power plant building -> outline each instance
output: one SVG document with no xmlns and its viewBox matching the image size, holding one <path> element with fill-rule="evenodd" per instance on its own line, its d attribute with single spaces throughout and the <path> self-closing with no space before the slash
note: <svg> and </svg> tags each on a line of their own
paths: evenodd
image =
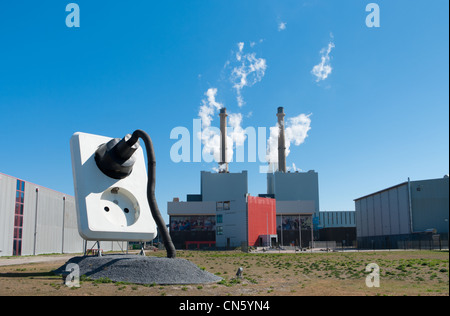
<svg viewBox="0 0 450 316">
<path fill-rule="evenodd" d="M 177 199 L 168 203 L 168 213 L 170 217 L 170 232 L 172 240 L 177 249 L 210 247 L 227 248 L 241 247 L 243 243 L 250 246 L 267 245 L 271 242 L 276 242 L 275 215 L 275 200 L 269 198 L 253 197 L 248 195 L 247 184 L 247 172 L 235 173 L 215 173 L 202 171 L 201 176 L 201 187 L 202 191 L 200 195 L 187 195 L 187 202 L 181 202 Z"/>
<path fill-rule="evenodd" d="M 307 247 L 313 238 L 313 218 L 317 217 L 319 213 L 318 173 L 313 170 L 306 172 L 282 172 L 280 168 L 277 172 L 267 174 L 267 194 L 260 194 L 259 196 L 270 197 L 276 199 L 277 219 L 277 233 L 280 244 L 285 246 L 302 244 L 302 247 Z M 299 230 L 301 226 L 301 234 Z"/>
<path fill-rule="evenodd" d="M 228 165 L 225 161 L 226 153 L 226 137 L 221 137 L 221 159 L 218 173 L 201 171 L 201 195 L 187 195 L 186 202 L 181 202 L 176 197 L 173 202 L 168 202 L 168 213 L 170 217 L 170 231 L 172 240 L 177 248 L 214 246 L 221 248 L 237 247 L 243 244 L 250 246 L 268 246 L 277 243 L 284 245 L 297 245 L 308 246 L 313 237 L 313 217 L 318 216 L 319 208 L 318 173 L 314 171 L 286 173 L 284 127 L 284 111 L 281 106 L 277 111 L 278 125 L 280 129 L 278 144 L 278 154 L 279 160 L 277 172 L 267 174 L 267 193 L 253 197 L 248 194 L 248 175 L 246 170 L 239 173 L 228 173 Z M 220 109 L 220 129 L 223 136 L 226 131 L 226 109 Z"/>
</svg>

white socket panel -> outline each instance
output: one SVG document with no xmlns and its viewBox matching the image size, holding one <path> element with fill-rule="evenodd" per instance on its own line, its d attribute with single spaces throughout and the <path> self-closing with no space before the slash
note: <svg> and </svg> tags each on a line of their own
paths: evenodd
<svg viewBox="0 0 450 316">
<path fill-rule="evenodd" d="M 151 214 L 147 198 L 147 173 L 142 147 L 138 148 L 134 154 L 136 159 L 132 172 L 128 177 L 119 180 L 108 177 L 97 166 L 95 160 L 95 153 L 98 147 L 113 138 L 78 132 L 71 137 L 70 143 L 78 225 L 78 230 L 81 237 L 86 240 L 103 241 L 149 241 L 154 239 L 157 234 L 156 224 Z"/>
</svg>

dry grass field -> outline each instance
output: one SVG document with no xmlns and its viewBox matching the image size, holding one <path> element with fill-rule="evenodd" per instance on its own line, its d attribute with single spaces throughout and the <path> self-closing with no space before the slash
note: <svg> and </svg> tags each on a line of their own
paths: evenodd
<svg viewBox="0 0 450 316">
<path fill-rule="evenodd" d="M 78 295 L 82 296 L 111 295 L 190 296 L 368 296 L 449 296 L 449 253 L 436 251 L 400 251 L 332 253 L 244 253 L 237 251 L 177 251 L 178 257 L 187 259 L 204 269 L 223 278 L 219 283 L 199 285 L 139 285 L 121 282 L 115 283 L 108 280 L 92 281 L 82 277 L 80 287 L 68 287 L 64 285 L 62 277 L 54 275 L 51 271 L 63 265 L 67 257 L 62 257 L 57 261 L 0 266 L 0 295 L 6 296 L 35 295 L 55 296 Z M 368 274 L 365 269 L 369 263 L 376 263 L 380 268 L 380 286 L 368 288 L 365 281 Z M 243 267 L 243 279 L 235 278 L 238 267 Z M 156 252 L 148 255 L 165 256 L 165 252 Z"/>
</svg>

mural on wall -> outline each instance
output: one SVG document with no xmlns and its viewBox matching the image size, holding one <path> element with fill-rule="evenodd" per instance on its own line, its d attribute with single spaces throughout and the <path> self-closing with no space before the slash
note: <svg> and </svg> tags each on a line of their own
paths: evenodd
<svg viewBox="0 0 450 316">
<path fill-rule="evenodd" d="M 216 223 L 215 216 L 175 216 L 170 218 L 170 223 L 171 231 L 214 231 Z"/>
</svg>

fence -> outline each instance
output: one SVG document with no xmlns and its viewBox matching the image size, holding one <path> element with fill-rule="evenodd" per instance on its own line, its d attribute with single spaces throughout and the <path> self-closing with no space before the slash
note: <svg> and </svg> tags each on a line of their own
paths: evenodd
<svg viewBox="0 0 450 316">
<path fill-rule="evenodd" d="M 427 241 L 422 241 L 418 240 L 420 241 L 398 241 L 397 244 L 397 249 L 409 249 L 430 250 L 443 250 L 447 249 L 448 251 L 448 240 L 440 240 L 437 242 L 431 240 Z"/>
<path fill-rule="evenodd" d="M 362 237 L 357 239 L 357 249 L 401 249 L 408 250 L 406 249 L 427 250 L 448 250 L 448 234 L 443 234 L 416 233 L 412 234 L 383 236 Z"/>
<path fill-rule="evenodd" d="M 309 240 L 306 245 L 303 243 L 303 251 L 314 251 L 331 252 L 348 251 L 371 250 L 449 250 L 448 239 L 448 234 L 416 234 L 401 235 L 379 236 L 360 238 L 356 241 L 348 241 L 344 240 L 340 241 L 333 240 L 323 241 L 314 240 L 314 241 Z M 297 244 L 292 244 L 287 246 L 280 246 L 282 250 L 290 250 L 294 251 L 299 249 Z"/>
</svg>

